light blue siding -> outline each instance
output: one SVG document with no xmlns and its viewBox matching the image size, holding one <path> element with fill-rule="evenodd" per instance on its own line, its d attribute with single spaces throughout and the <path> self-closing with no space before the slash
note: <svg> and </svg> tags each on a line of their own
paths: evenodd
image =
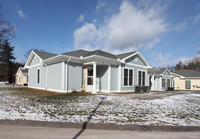
<svg viewBox="0 0 200 139">
<path fill-rule="evenodd" d="M 111 91 L 117 91 L 119 89 L 118 85 L 119 85 L 118 81 L 119 81 L 118 66 L 114 65 L 112 65 L 111 68 L 111 88 L 110 86 Z"/>
<path fill-rule="evenodd" d="M 131 57 L 124 62 L 128 63 L 135 64 L 143 66 L 147 66 L 146 65 L 141 59 L 138 55 L 134 55 L 136 56 Z"/>
<path fill-rule="evenodd" d="M 138 71 L 140 71 L 140 70 L 145 72 L 145 86 L 149 86 L 149 78 L 148 71 L 147 69 L 138 67 L 125 64 L 122 64 L 122 69 L 121 74 L 122 74 L 121 78 L 122 76 L 121 90 L 124 91 L 128 90 L 131 91 L 131 90 L 135 91 L 135 86 L 139 85 L 138 84 Z M 134 70 L 133 78 L 134 78 L 133 82 L 133 86 L 129 87 L 128 86 L 124 86 L 124 68 L 129 68 Z"/>
<path fill-rule="evenodd" d="M 36 65 L 40 63 L 40 59 L 36 56 L 34 55 L 29 65 L 30 66 Z"/>
<path fill-rule="evenodd" d="M 45 89 L 46 87 L 46 67 L 42 66 L 44 65 L 38 65 L 40 66 L 36 66 L 29 69 L 28 76 L 28 86 L 32 87 L 36 87 L 40 89 Z M 37 70 L 40 69 L 40 82 L 38 85 L 37 80 Z"/>
<path fill-rule="evenodd" d="M 69 62 L 68 65 L 68 76 L 67 74 L 68 78 L 68 82 L 67 80 L 68 86 L 67 84 L 68 91 L 79 90 L 80 90 L 81 86 L 81 80 L 82 68 L 82 64 Z"/>
<path fill-rule="evenodd" d="M 108 89 L 108 66 L 107 65 L 103 65 L 101 66 L 97 66 L 97 84 L 96 82 L 97 86 L 96 85 L 97 89 L 97 90 L 102 91 L 107 91 Z"/>
<path fill-rule="evenodd" d="M 48 83 L 48 89 L 53 90 L 57 90 L 61 91 L 62 87 L 61 89 L 62 85 L 62 63 L 56 63 L 52 65 L 49 65 L 48 68 L 48 73 L 47 71 L 48 75 L 47 77 Z"/>
</svg>

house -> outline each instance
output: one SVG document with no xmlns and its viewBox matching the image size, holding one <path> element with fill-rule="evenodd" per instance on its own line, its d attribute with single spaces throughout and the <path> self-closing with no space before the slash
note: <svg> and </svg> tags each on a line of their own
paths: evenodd
<svg viewBox="0 0 200 139">
<path fill-rule="evenodd" d="M 175 90 L 200 90 L 200 72 L 192 70 L 185 70 L 181 69 L 183 70 L 177 70 L 172 73 L 173 77 L 174 75 L 175 86 Z"/>
<path fill-rule="evenodd" d="M 27 85 L 28 81 L 28 69 L 27 68 L 19 67 L 16 74 L 15 75 L 15 84 L 20 85 L 22 86 Z"/>
<path fill-rule="evenodd" d="M 170 71 L 168 70 L 170 69 L 164 68 L 159 68 L 161 69 L 153 68 L 151 69 L 149 69 L 149 73 L 150 79 L 149 78 L 150 84 L 149 82 L 150 86 L 149 84 L 150 88 L 150 90 L 161 91 L 163 91 L 173 89 L 174 85 L 173 77 Z"/>
<path fill-rule="evenodd" d="M 98 92 L 135 92 L 135 86 L 149 86 L 149 80 L 148 69 L 152 67 L 149 64 L 141 54 L 137 51 L 115 55 L 99 50 L 92 51 L 80 50 L 75 50 L 77 51 L 68 52 L 57 55 L 55 54 L 37 51 L 32 51 L 29 56 L 24 67 L 29 69 L 28 74 L 29 81 L 28 86 L 32 88 L 42 89 L 51 91 L 62 92 L 82 91 L 83 90 L 87 92 L 97 93 Z"/>
</svg>

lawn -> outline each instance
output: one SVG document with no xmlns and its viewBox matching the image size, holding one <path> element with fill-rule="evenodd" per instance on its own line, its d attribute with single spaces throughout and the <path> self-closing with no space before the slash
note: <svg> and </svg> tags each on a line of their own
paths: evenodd
<svg viewBox="0 0 200 139">
<path fill-rule="evenodd" d="M 60 94 L 50 93 L 43 91 L 34 90 L 26 88 L 0 88 L 0 119 L 21 119 L 43 121 L 75 122 L 82 122 L 86 121 L 88 117 L 97 106 L 100 105 L 92 118 L 90 122 L 95 123 L 105 123 L 128 124 L 153 125 L 169 125 L 196 126 L 200 126 L 200 92 L 186 92 L 169 96 L 162 98 L 147 99 L 143 99 L 141 94 L 139 100 L 136 96 L 139 94 L 131 94 L 119 95 L 115 94 L 107 95 L 95 95 L 73 94 Z M 155 91 L 149 95 L 151 96 L 158 95 Z M 99 103 L 102 101 L 101 105 Z"/>
</svg>

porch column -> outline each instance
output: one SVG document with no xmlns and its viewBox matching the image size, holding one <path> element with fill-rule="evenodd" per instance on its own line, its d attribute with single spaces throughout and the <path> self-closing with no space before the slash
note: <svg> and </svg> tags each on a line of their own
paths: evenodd
<svg viewBox="0 0 200 139">
<path fill-rule="evenodd" d="M 108 94 L 110 91 L 111 79 L 111 65 L 109 63 L 108 68 Z"/>
<path fill-rule="evenodd" d="M 65 92 L 68 92 L 68 61 L 65 66 L 66 70 L 65 71 L 65 84 L 66 88 L 65 86 Z"/>
<path fill-rule="evenodd" d="M 155 90 L 154 85 L 154 75 L 152 75 L 151 80 L 151 90 Z"/>
<path fill-rule="evenodd" d="M 48 88 L 48 66 L 46 64 L 46 91 Z"/>
<path fill-rule="evenodd" d="M 62 77 L 62 92 L 66 91 L 65 90 L 65 61 L 62 61 L 62 75 L 61 73 Z"/>
<path fill-rule="evenodd" d="M 93 93 L 96 93 L 96 62 L 94 62 L 93 65 Z"/>
<path fill-rule="evenodd" d="M 119 76 L 118 88 L 119 92 L 121 92 L 121 62 L 118 68 L 119 68 L 119 73 L 118 78 Z"/>
</svg>

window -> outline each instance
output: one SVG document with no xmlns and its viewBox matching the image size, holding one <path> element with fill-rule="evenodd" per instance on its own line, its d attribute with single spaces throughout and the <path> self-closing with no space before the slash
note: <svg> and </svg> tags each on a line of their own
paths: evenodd
<svg viewBox="0 0 200 139">
<path fill-rule="evenodd" d="M 141 86 L 145 86 L 145 72 L 143 71 L 138 71 L 138 85 Z"/>
<path fill-rule="evenodd" d="M 40 81 L 40 69 L 38 69 L 37 72 L 37 82 L 39 85 Z"/>
<path fill-rule="evenodd" d="M 132 86 L 133 84 L 133 70 L 129 69 L 129 86 Z"/>
<path fill-rule="evenodd" d="M 185 88 L 187 89 L 191 89 L 191 81 L 190 80 L 186 80 L 185 83 Z"/>
<path fill-rule="evenodd" d="M 133 86 L 133 70 L 131 69 L 124 69 L 124 86 Z"/>
<path fill-rule="evenodd" d="M 162 79 L 162 87 L 165 87 L 165 79 Z"/>
<path fill-rule="evenodd" d="M 127 86 L 128 84 L 128 69 L 124 69 L 124 86 Z"/>
<path fill-rule="evenodd" d="M 92 68 L 88 68 L 87 71 L 87 85 L 93 85 L 93 69 Z"/>
</svg>

